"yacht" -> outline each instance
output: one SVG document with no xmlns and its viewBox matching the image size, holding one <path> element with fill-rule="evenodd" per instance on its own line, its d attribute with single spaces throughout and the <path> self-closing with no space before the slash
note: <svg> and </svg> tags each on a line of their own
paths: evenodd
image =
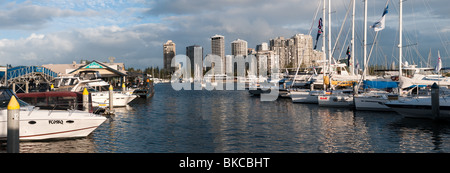
<svg viewBox="0 0 450 173">
<path fill-rule="evenodd" d="M 32 106 L 25 102 L 19 99 L 17 99 L 20 105 L 20 118 L 19 140 L 41 140 L 65 138 L 75 138 L 86 137 L 91 133 L 107 119 L 105 117 L 85 111 L 73 109 L 63 110 L 57 110 L 53 109 L 45 110 L 38 107 Z M 4 88 L 0 88 L 0 140 L 6 140 L 7 134 L 7 110 L 6 108 L 12 96 L 18 98 L 10 89 Z"/>
<path fill-rule="evenodd" d="M 436 83 L 440 86 L 449 87 L 450 85 L 450 78 L 448 77 L 444 77 L 441 75 L 435 73 L 435 69 L 433 68 L 421 68 L 415 67 L 418 65 L 409 65 L 406 61 L 405 64 L 403 68 L 403 72 L 404 76 L 400 76 L 399 79 L 400 85 L 398 86 L 402 88 L 402 89 L 406 88 L 410 88 L 416 86 L 430 86 L 434 83 Z"/>
</svg>

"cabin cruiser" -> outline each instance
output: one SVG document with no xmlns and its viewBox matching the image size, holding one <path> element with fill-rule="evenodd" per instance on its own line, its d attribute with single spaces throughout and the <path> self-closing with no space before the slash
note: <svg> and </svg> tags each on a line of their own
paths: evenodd
<svg viewBox="0 0 450 173">
<path fill-rule="evenodd" d="M 448 77 L 444 77 L 435 73 L 435 69 L 433 68 L 421 68 L 415 67 L 418 65 L 409 65 L 406 61 L 405 65 L 406 64 L 403 68 L 403 72 L 404 76 L 400 76 L 399 79 L 400 85 L 398 86 L 402 88 L 402 89 L 406 88 L 410 88 L 416 86 L 430 86 L 434 83 L 437 83 L 437 85 L 442 86 L 449 87 L 450 85 L 450 78 Z"/>
<path fill-rule="evenodd" d="M 87 111 L 83 111 L 74 109 L 62 110 L 55 110 L 53 109 L 45 110 L 38 107 L 32 106 L 25 102 L 19 99 L 17 99 L 20 105 L 20 118 L 19 140 L 41 140 L 63 138 L 73 138 L 86 137 L 105 121 L 107 119 L 100 115 L 94 114 Z M 7 134 L 7 106 L 12 96 L 18 98 L 9 88 L 0 88 L 0 140 L 6 140 Z"/>
<path fill-rule="evenodd" d="M 62 77 L 55 78 L 55 84 L 54 86 L 56 91 L 63 91 L 82 92 L 85 87 L 91 94 L 92 99 L 92 103 L 94 107 L 109 107 L 109 88 L 110 84 L 102 80 L 99 75 L 98 71 L 84 71 L 74 76 L 70 76 Z M 114 107 L 123 107 L 136 98 L 138 97 L 132 93 L 136 89 L 128 89 L 124 91 L 114 91 L 113 95 L 114 99 L 113 104 Z"/>
</svg>

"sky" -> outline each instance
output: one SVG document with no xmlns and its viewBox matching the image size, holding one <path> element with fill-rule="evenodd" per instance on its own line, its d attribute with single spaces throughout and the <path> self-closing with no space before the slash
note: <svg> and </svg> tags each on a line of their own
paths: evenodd
<svg viewBox="0 0 450 173">
<path fill-rule="evenodd" d="M 314 39 L 317 32 L 317 22 L 322 15 L 321 9 L 315 19 L 314 17 L 320 1 L 304 0 L 175 0 L 91 0 L 87 1 L 77 0 L 52 0 L 10 1 L 0 0 L 0 65 L 12 64 L 14 66 L 22 65 L 69 64 L 74 61 L 89 60 L 108 61 L 108 57 L 116 57 L 116 62 L 124 62 L 126 67 L 141 68 L 163 66 L 163 44 L 168 40 L 173 40 L 176 44 L 177 54 L 185 54 L 186 47 L 195 44 L 203 46 L 205 55 L 211 52 L 210 37 L 217 34 L 225 36 L 226 54 L 231 54 L 231 42 L 239 38 L 248 41 L 249 48 L 254 48 L 259 44 L 280 36 L 289 38 L 298 33 L 307 35 L 310 31 Z M 411 63 L 425 66 L 431 49 L 431 66 L 435 66 L 437 59 L 437 51 L 439 51 L 445 67 L 450 66 L 449 50 L 450 12 L 447 7 L 450 2 L 443 0 L 409 0 L 404 2 L 404 58 Z M 370 59 L 371 64 L 385 64 L 398 63 L 398 0 L 380 1 L 370 0 L 368 4 L 368 24 L 371 25 L 379 19 L 387 1 L 389 5 L 389 12 L 386 17 L 386 28 L 379 32 L 376 44 L 373 44 L 374 31 L 369 28 L 368 35 L 369 48 L 374 45 L 374 50 Z M 349 44 L 350 16 L 344 21 L 351 0 L 332 0 L 331 8 L 332 12 L 332 43 L 337 45 L 333 58 L 345 57 L 345 49 Z M 356 0 L 356 59 L 362 62 L 363 4 L 362 0 Z M 342 25 L 341 39 L 335 42 Z M 342 26 L 343 21 L 347 22 Z"/>
</svg>

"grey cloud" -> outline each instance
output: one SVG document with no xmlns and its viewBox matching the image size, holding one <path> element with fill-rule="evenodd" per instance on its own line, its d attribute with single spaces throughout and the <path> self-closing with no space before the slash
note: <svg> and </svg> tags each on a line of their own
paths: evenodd
<svg viewBox="0 0 450 173">
<path fill-rule="evenodd" d="M 82 11 L 77 11 L 65 9 L 61 9 L 52 7 L 48 7 L 26 4 L 18 4 L 10 5 L 11 8 L 5 9 L 0 11 L 0 28 L 7 29 L 22 29 L 29 30 L 36 29 L 41 27 L 48 22 L 55 18 L 60 17 L 80 16 L 80 17 L 97 15 L 97 12 L 92 10 Z"/>
</svg>

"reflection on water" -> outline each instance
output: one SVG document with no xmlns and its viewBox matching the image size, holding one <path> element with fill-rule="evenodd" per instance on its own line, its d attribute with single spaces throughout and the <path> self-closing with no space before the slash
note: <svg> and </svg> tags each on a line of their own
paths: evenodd
<svg viewBox="0 0 450 173">
<path fill-rule="evenodd" d="M 146 100 L 137 100 L 128 107 L 117 109 L 115 116 L 104 123 L 87 138 L 71 140 L 44 142 L 21 142 L 21 152 L 155 152 L 159 153 L 174 152 L 207 152 L 272 152 L 295 153 L 378 153 L 393 152 L 397 153 L 410 152 L 450 152 L 450 125 L 424 120 L 405 119 L 395 113 L 383 113 L 360 111 L 354 111 L 350 109 L 326 108 L 311 104 L 293 104 L 290 99 L 282 99 L 272 102 L 261 102 L 259 98 L 249 96 L 247 91 L 173 91 L 169 84 L 160 84 L 155 87 L 156 93 L 153 98 Z M 4 152 L 4 145 L 0 151 Z"/>
</svg>

